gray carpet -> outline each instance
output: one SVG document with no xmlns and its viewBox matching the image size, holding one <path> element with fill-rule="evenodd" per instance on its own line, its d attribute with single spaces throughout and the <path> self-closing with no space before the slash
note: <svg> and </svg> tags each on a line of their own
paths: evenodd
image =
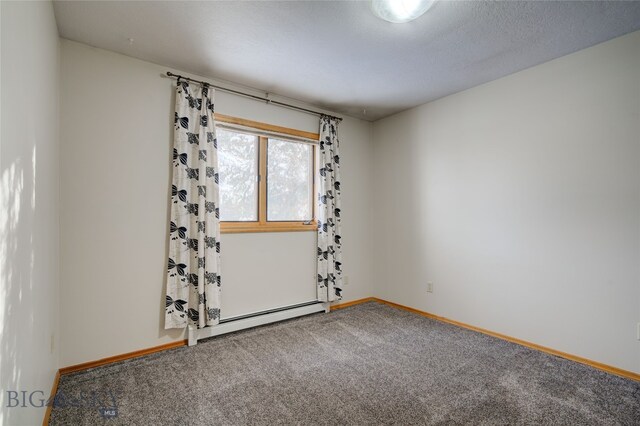
<svg viewBox="0 0 640 426">
<path fill-rule="evenodd" d="M 206 340 L 191 348 L 181 348 L 62 377 L 59 386 L 61 406 L 53 409 L 50 425 L 78 425 L 101 424 L 154 425 L 395 424 L 511 424 L 640 425 L 640 383 L 610 375 L 583 365 L 377 303 L 372 302 L 325 314 L 319 314 Z M 112 405 L 115 400 L 117 411 L 100 412 L 98 408 Z"/>
</svg>

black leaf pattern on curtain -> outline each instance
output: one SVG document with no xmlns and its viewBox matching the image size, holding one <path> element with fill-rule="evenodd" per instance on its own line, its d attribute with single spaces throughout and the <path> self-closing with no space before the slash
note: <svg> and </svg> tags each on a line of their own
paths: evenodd
<svg viewBox="0 0 640 426">
<path fill-rule="evenodd" d="M 174 159 L 178 162 L 184 165 L 186 165 L 188 160 L 188 156 L 186 153 L 178 154 L 177 155 L 177 151 L 174 155 Z M 176 162 L 175 166 L 177 167 L 178 165 Z"/>
<path fill-rule="evenodd" d="M 191 179 L 198 181 L 199 179 L 199 170 L 195 168 L 191 168 L 187 167 L 185 169 L 186 178 Z"/>
<path fill-rule="evenodd" d="M 188 103 L 190 108 L 194 108 L 198 110 L 200 110 L 202 105 L 202 99 L 197 99 L 187 94 L 186 97 Z"/>
<path fill-rule="evenodd" d="M 179 117 L 177 111 L 175 114 L 175 119 L 174 124 L 177 131 L 179 129 L 178 125 L 185 129 L 188 129 L 189 123 L 189 118 L 187 117 Z"/>
<path fill-rule="evenodd" d="M 170 234 L 173 234 L 177 232 L 179 237 L 183 239 L 187 238 L 186 237 L 186 228 L 184 227 L 178 227 L 173 221 L 171 222 L 170 223 Z"/>
<path fill-rule="evenodd" d="M 189 273 L 187 276 L 187 282 L 197 287 L 199 282 L 199 278 L 197 274 L 193 273 Z"/>
<path fill-rule="evenodd" d="M 170 274 L 175 267 L 177 274 L 183 276 L 185 273 L 185 269 L 187 265 L 183 263 L 176 263 L 172 258 L 168 258 L 168 269 Z"/>
<path fill-rule="evenodd" d="M 199 144 L 199 135 L 193 133 L 187 132 L 188 142 L 190 144 Z"/>
<path fill-rule="evenodd" d="M 187 313 L 190 320 L 194 322 L 197 322 L 199 318 L 199 313 L 196 309 L 190 308 L 189 308 Z"/>
<path fill-rule="evenodd" d="M 178 190 L 176 186 L 174 184 L 172 187 L 172 198 L 174 198 L 174 203 L 177 203 L 179 199 L 181 202 L 186 202 L 187 198 L 187 191 L 185 190 Z"/>
<path fill-rule="evenodd" d="M 173 307 L 177 310 L 181 312 L 184 311 L 184 306 L 187 302 L 184 300 L 179 299 L 177 300 L 173 300 L 170 296 L 166 296 L 166 308 Z"/>
<path fill-rule="evenodd" d="M 217 275 L 214 273 L 205 273 L 205 279 L 208 284 L 216 284 Z"/>
<path fill-rule="evenodd" d="M 207 248 L 215 248 L 215 238 L 211 237 L 205 237 L 204 241 L 206 245 Z"/>
<path fill-rule="evenodd" d="M 318 301 L 329 302 L 341 299 L 342 295 L 342 250 L 340 204 L 341 192 L 338 129 L 337 131 L 338 121 L 332 117 L 323 116 L 320 121 L 319 168 L 319 179 L 317 203 L 318 236 L 317 265 L 318 276 L 317 285 Z"/>
<path fill-rule="evenodd" d="M 199 240 L 196 238 L 186 238 L 186 240 L 182 243 L 186 246 L 191 250 L 194 250 L 196 253 L 198 250 Z"/>
<path fill-rule="evenodd" d="M 174 116 L 174 140 L 171 197 L 171 216 L 169 230 L 169 253 L 167 267 L 167 288 L 165 312 L 165 328 L 183 328 L 190 325 L 200 328 L 217 324 L 220 317 L 220 232 L 218 211 L 219 207 L 217 174 L 218 162 L 213 101 L 214 90 L 207 86 L 192 85 L 185 81 L 178 81 L 176 88 L 176 102 Z"/>
<path fill-rule="evenodd" d="M 218 308 L 210 308 L 208 311 L 208 316 L 214 320 L 219 320 L 220 316 L 220 309 Z"/>
<path fill-rule="evenodd" d="M 186 203 L 185 205 L 185 209 L 186 209 L 188 213 L 193 215 L 198 216 L 199 210 L 199 205 L 196 203 Z"/>
</svg>

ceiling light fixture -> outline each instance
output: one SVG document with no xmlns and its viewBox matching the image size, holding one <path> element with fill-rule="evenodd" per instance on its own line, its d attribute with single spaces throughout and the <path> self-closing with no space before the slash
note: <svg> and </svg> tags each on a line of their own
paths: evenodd
<svg viewBox="0 0 640 426">
<path fill-rule="evenodd" d="M 384 20 L 394 23 L 406 23 L 419 17 L 425 13 L 435 2 L 435 0 L 372 0 L 371 5 L 373 11 L 375 15 Z"/>
</svg>

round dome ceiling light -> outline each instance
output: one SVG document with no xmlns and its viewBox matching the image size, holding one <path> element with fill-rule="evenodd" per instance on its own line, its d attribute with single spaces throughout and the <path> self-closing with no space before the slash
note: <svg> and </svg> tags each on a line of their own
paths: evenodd
<svg viewBox="0 0 640 426">
<path fill-rule="evenodd" d="M 405 23 L 413 20 L 424 14 L 435 2 L 435 0 L 372 0 L 371 6 L 375 15 L 384 20 L 394 23 Z"/>
</svg>

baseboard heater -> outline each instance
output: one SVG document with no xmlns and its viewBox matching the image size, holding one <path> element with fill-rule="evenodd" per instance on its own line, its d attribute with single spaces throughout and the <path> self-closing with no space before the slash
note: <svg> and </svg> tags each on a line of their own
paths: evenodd
<svg viewBox="0 0 640 426">
<path fill-rule="evenodd" d="M 329 312 L 329 303 L 325 303 L 317 301 L 311 301 L 309 302 L 286 306 L 234 317 L 223 319 L 217 325 L 200 329 L 190 326 L 188 330 L 188 345 L 192 346 L 197 344 L 198 340 L 228 333 L 271 323 L 319 312 Z"/>
</svg>

